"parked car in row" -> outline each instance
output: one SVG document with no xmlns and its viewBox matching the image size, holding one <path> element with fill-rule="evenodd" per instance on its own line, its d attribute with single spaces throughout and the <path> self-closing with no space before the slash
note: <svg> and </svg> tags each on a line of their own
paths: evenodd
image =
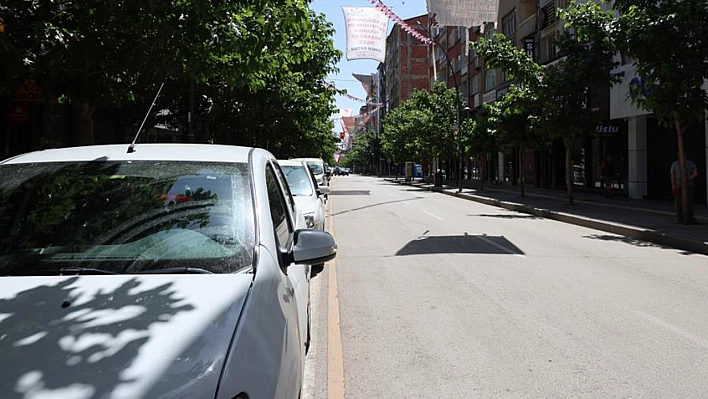
<svg viewBox="0 0 708 399">
<path fill-rule="evenodd" d="M 0 383 L 3 398 L 53 397 L 196 398 L 222 399 L 269 398 L 298 398 L 301 394 L 308 333 L 309 267 L 332 259 L 337 253 L 333 237 L 322 230 L 308 229 L 285 180 L 284 172 L 271 153 L 261 149 L 218 145 L 170 144 L 140 144 L 91 146 L 39 151 L 0 161 L 0 351 L 3 367 Z"/>
<path fill-rule="evenodd" d="M 304 216 L 308 227 L 323 230 L 325 229 L 325 201 L 324 196 L 332 192 L 328 186 L 319 186 L 313 175 L 304 161 L 291 159 L 292 160 L 279 160 L 278 162 L 282 168 L 291 192 L 299 209 L 300 209 Z"/>
<path fill-rule="evenodd" d="M 329 179 L 326 172 L 325 163 L 321 158 L 292 158 L 293 160 L 297 160 L 304 161 L 306 165 L 310 168 L 319 186 L 329 186 Z"/>
</svg>

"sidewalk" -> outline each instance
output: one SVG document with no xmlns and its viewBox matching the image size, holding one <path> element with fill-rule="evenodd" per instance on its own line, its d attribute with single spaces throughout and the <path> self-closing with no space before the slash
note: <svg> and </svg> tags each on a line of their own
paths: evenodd
<svg viewBox="0 0 708 399">
<path fill-rule="evenodd" d="M 708 255 L 708 206 L 695 204 L 694 211 L 698 223 L 691 225 L 677 223 L 672 201 L 644 200 L 637 200 L 619 197 L 604 199 L 604 192 L 574 192 L 575 205 L 568 205 L 566 190 L 542 189 L 527 186 L 525 198 L 520 196 L 518 187 L 486 184 L 483 191 L 464 186 L 460 194 L 454 182 L 441 188 L 420 181 L 406 182 L 402 179 L 384 178 L 388 181 L 415 186 L 424 189 L 525 213 L 613 233 L 637 240 L 647 241 L 664 246 Z"/>
</svg>

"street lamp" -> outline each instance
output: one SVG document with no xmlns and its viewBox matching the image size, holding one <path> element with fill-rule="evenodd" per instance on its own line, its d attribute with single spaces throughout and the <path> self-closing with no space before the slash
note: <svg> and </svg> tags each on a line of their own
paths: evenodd
<svg viewBox="0 0 708 399">
<path fill-rule="evenodd" d="M 462 151 L 460 126 L 461 122 L 460 118 L 461 110 L 461 100 L 460 96 L 459 83 L 457 79 L 456 73 L 448 56 L 445 48 L 442 52 L 448 66 L 448 79 L 451 73 L 452 74 L 456 95 L 456 109 L 455 128 L 457 131 L 457 145 L 459 161 L 459 167 L 457 173 L 457 191 L 458 193 L 462 191 L 462 166 L 463 160 Z M 416 21 L 419 26 L 426 32 L 433 46 L 438 45 L 430 30 L 419 21 Z M 433 50 L 433 64 L 435 61 L 435 53 Z M 435 80 L 438 77 L 434 77 Z M 467 106 L 466 109 L 470 109 Z"/>
</svg>

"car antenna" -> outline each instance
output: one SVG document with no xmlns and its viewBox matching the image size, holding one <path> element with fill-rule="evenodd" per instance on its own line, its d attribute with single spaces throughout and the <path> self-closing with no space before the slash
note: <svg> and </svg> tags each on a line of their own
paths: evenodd
<svg viewBox="0 0 708 399">
<path fill-rule="evenodd" d="M 164 81 L 158 90 L 158 91 L 149 109 L 132 142 L 129 146 L 127 152 L 128 153 L 133 153 L 135 150 L 135 144 L 140 133 L 149 115 L 157 100 L 164 85 Z"/>
</svg>

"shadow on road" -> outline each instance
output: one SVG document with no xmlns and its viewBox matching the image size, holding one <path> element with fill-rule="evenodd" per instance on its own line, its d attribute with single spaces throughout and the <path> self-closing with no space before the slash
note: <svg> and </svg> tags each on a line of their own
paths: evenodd
<svg viewBox="0 0 708 399">
<path fill-rule="evenodd" d="M 604 235 L 591 235 L 582 237 L 597 240 L 610 241 L 614 241 L 621 242 L 639 247 L 654 247 L 666 249 L 670 249 L 672 248 L 660 245 L 650 242 L 636 239 L 629 237 L 624 236 Z"/>
<path fill-rule="evenodd" d="M 347 213 L 357 211 L 374 207 L 384 205 L 393 204 L 391 203 L 407 202 L 407 201 L 423 199 L 423 197 L 413 197 L 415 198 L 410 198 L 398 200 L 384 202 L 372 204 L 356 208 L 345 210 L 338 212 L 332 214 L 332 216 L 336 216 Z"/>
<path fill-rule="evenodd" d="M 458 236 L 422 236 L 408 243 L 395 254 L 398 256 L 428 254 L 460 253 L 473 254 L 492 254 L 507 255 L 524 254 L 524 252 L 502 236 L 474 235 L 466 235 Z"/>
<path fill-rule="evenodd" d="M 513 219 L 543 219 L 542 217 L 526 214 L 471 214 L 467 216 L 478 217 L 488 217 L 492 218 Z"/>
<path fill-rule="evenodd" d="M 370 195 L 370 190 L 332 190 L 329 195 Z"/>
</svg>

